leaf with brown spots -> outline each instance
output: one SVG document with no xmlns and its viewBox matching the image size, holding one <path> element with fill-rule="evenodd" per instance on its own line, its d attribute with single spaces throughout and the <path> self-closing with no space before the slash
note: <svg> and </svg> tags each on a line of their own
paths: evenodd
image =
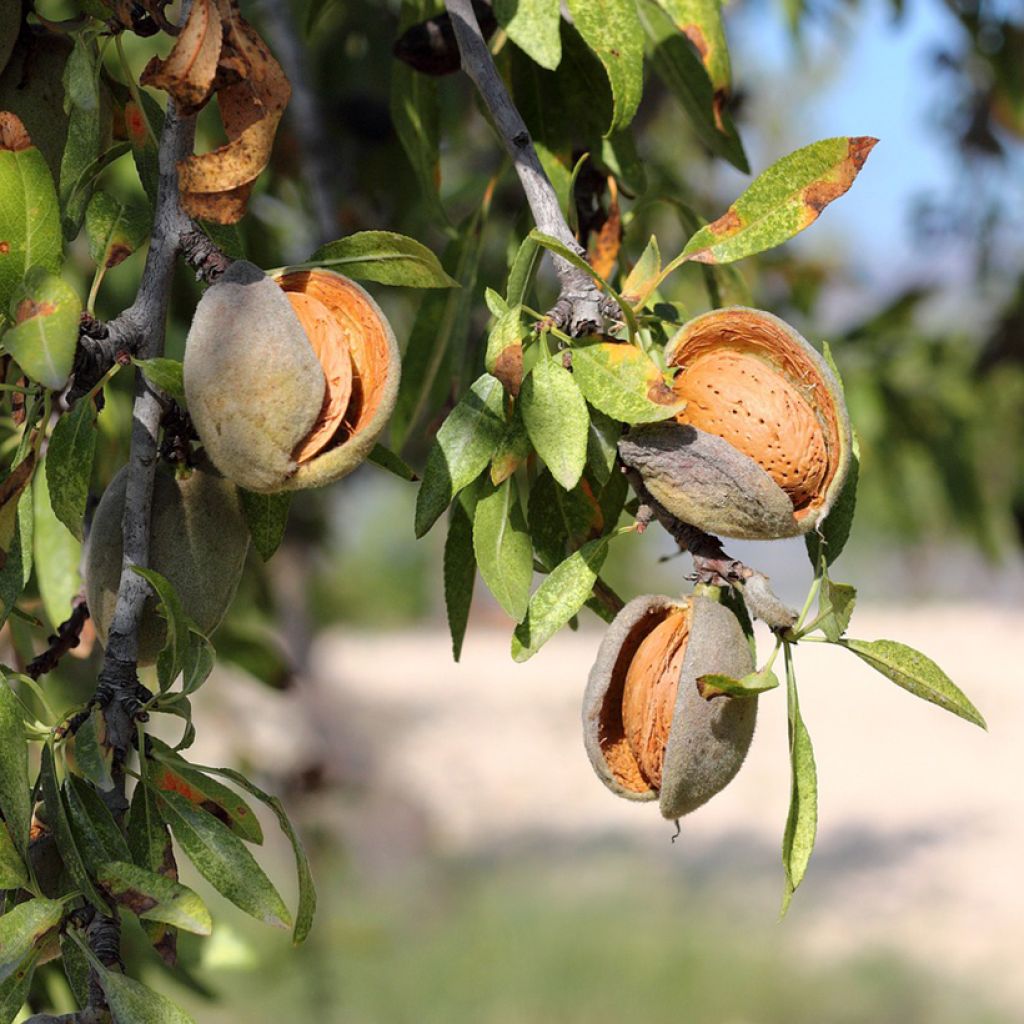
<svg viewBox="0 0 1024 1024">
<path fill-rule="evenodd" d="M 788 155 L 764 171 L 721 217 L 697 231 L 690 239 L 680 256 L 666 267 L 666 273 L 688 260 L 714 264 L 728 263 L 774 247 L 786 241 L 814 222 L 826 206 L 849 189 L 878 139 L 869 137 L 839 137 L 819 141 Z"/>
<path fill-rule="evenodd" d="M 214 0 L 194 0 L 188 18 L 167 58 L 163 60 L 154 56 L 140 75 L 141 84 L 164 90 L 174 98 L 183 114 L 192 114 L 204 106 L 212 94 L 217 67 L 221 54 L 224 34 L 219 10 Z"/>
<path fill-rule="evenodd" d="M 586 399 L 599 410 L 616 420 L 631 424 L 655 422 L 673 417 L 685 407 L 686 402 L 678 398 L 665 381 L 661 370 L 646 353 L 636 346 L 623 342 L 609 342 L 598 339 L 589 340 L 572 348 L 573 376 Z"/>
<path fill-rule="evenodd" d="M 211 935 L 212 921 L 209 911 L 199 896 L 189 888 L 160 874 L 127 862 L 115 861 L 101 866 L 97 874 L 97 882 L 100 889 L 118 905 L 126 908 L 142 920 L 160 922 L 203 936 Z"/>
<path fill-rule="evenodd" d="M 193 804 L 217 818 L 233 832 L 247 841 L 258 844 L 263 842 L 262 829 L 252 810 L 243 798 L 227 787 L 212 779 L 180 757 L 168 746 L 154 737 L 149 737 L 155 761 L 150 770 L 150 781 L 159 791 L 178 793 Z"/>
<path fill-rule="evenodd" d="M 149 233 L 150 217 L 148 210 L 140 205 L 124 203 L 105 192 L 98 192 L 93 195 L 85 214 L 85 226 L 91 256 L 98 265 L 106 269 L 116 266 L 138 249 Z"/>
<path fill-rule="evenodd" d="M 661 257 L 656 237 L 652 235 L 645 249 L 627 276 L 622 286 L 622 297 L 638 312 L 644 307 L 661 280 Z"/>
</svg>

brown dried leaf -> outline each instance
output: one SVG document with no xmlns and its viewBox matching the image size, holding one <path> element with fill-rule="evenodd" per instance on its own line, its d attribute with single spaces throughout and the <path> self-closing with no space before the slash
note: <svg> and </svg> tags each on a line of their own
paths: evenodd
<svg viewBox="0 0 1024 1024">
<path fill-rule="evenodd" d="M 608 177 L 608 186 L 610 198 L 607 217 L 596 235 L 590 251 L 590 262 L 597 274 L 604 279 L 609 279 L 616 265 L 622 238 L 622 223 L 616 183 L 614 177 Z"/>
<path fill-rule="evenodd" d="M 19 152 L 32 146 L 32 141 L 22 121 L 13 113 L 5 111 L 0 111 L 0 150 L 15 152 Z"/>
<path fill-rule="evenodd" d="M 166 60 L 153 57 L 139 78 L 142 84 L 165 90 L 172 96 L 184 114 L 191 114 L 204 106 L 213 93 L 214 81 L 222 48 L 224 33 L 220 12 L 213 0 L 195 0 L 186 23 Z"/>
</svg>

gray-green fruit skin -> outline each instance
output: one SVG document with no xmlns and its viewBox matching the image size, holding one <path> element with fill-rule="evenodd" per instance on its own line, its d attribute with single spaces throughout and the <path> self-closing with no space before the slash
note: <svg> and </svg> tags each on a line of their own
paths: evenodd
<svg viewBox="0 0 1024 1024">
<path fill-rule="evenodd" d="M 389 355 L 387 371 L 372 418 L 343 443 L 327 448 L 300 465 L 291 454 L 309 434 L 320 412 L 326 384 L 323 369 L 288 298 L 276 281 L 250 262 L 236 261 L 200 300 L 188 335 L 184 360 L 184 385 L 190 416 L 212 461 L 225 476 L 247 490 L 266 493 L 322 486 L 345 476 L 365 460 L 394 408 L 399 384 L 401 359 L 398 344 L 382 312 L 368 293 L 354 282 L 348 281 L 380 319 Z"/>
<path fill-rule="evenodd" d="M 197 306 L 187 340 L 184 361 L 184 386 L 190 415 L 212 463 L 238 485 L 259 493 L 280 490 L 299 468 L 291 453 L 309 433 L 319 414 L 326 384 L 323 370 L 284 291 L 260 269 L 247 261 L 236 261 L 204 294 Z"/>
<path fill-rule="evenodd" d="M 796 519 L 790 498 L 758 463 L 723 439 L 688 425 L 667 421 L 633 428 L 619 441 L 618 450 L 624 464 L 638 472 L 651 496 L 673 516 L 706 532 L 741 539 L 763 539 L 789 537 L 805 532 L 804 524 Z"/>
<path fill-rule="evenodd" d="M 757 697 L 745 698 L 716 697 L 709 702 L 700 696 L 695 680 L 706 674 L 725 674 L 739 679 L 755 669 L 749 643 L 734 613 L 711 597 L 699 592 L 693 595 L 690 634 L 682 665 L 674 712 L 664 755 L 661 790 L 635 791 L 620 784 L 610 768 L 601 745 L 601 720 L 608 690 L 617 674 L 626 670 L 627 665 L 616 665 L 642 621 L 682 606 L 683 601 L 660 595 L 639 596 L 625 605 L 607 630 L 588 680 L 583 703 L 583 726 L 585 746 L 595 773 L 612 792 L 634 801 L 658 801 L 662 816 L 671 820 L 692 812 L 725 787 L 738 772 L 748 751 L 756 723 Z"/>
<path fill-rule="evenodd" d="M 243 568 L 250 536 L 235 486 L 210 468 L 200 468 L 180 480 L 162 466 L 156 472 L 151 519 L 149 566 L 166 577 L 175 588 L 186 613 L 203 633 L 208 635 L 219 625 L 234 596 Z M 117 472 L 102 497 L 94 515 L 86 547 L 84 567 L 87 603 L 101 642 L 106 643 L 116 603 L 122 564 L 122 523 L 128 467 Z M 139 665 L 154 663 L 166 640 L 166 623 L 156 610 L 156 599 L 148 599 L 139 631 Z"/>
</svg>

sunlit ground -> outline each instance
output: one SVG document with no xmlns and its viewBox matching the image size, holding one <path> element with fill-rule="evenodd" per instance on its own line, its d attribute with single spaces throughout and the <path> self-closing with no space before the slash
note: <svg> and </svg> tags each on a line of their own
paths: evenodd
<svg viewBox="0 0 1024 1024">
<path fill-rule="evenodd" d="M 1024 829 L 1021 674 L 1016 665 L 1024 611 L 949 604 L 910 612 L 866 606 L 855 615 L 856 636 L 895 636 L 930 653 L 972 697 L 990 722 L 988 734 L 911 697 L 842 651 L 808 646 L 797 653 L 803 712 L 815 744 L 821 784 L 819 847 L 787 920 L 776 920 L 782 881 L 779 847 L 788 798 L 785 702 L 779 691 L 762 698 L 758 733 L 744 770 L 728 790 L 684 822 L 678 842 L 653 807 L 617 801 L 592 776 L 578 734 L 578 701 L 599 634 L 561 635 L 527 665 L 515 666 L 507 656 L 507 634 L 490 628 L 487 614 L 472 626 L 462 664 L 451 665 L 447 637 L 439 631 L 329 634 L 316 646 L 310 680 L 281 696 L 225 676 L 210 682 L 196 712 L 206 724 L 196 759 L 241 762 L 269 774 L 316 766 L 318 785 L 305 797 L 289 795 L 312 851 L 321 892 L 321 912 L 307 948 L 293 952 L 285 935 L 254 926 L 216 897 L 210 898 L 219 924 L 194 975 L 220 999 L 210 1004 L 153 973 L 149 979 L 188 1003 L 200 1021 L 472 1022 L 486 1024 L 639 1020 L 726 1024 L 787 1022 L 948 1024 L 1020 1021 L 1024 1012 L 1024 987 L 1017 958 L 1024 945 L 1024 892 L 1018 880 Z M 271 843 L 274 878 L 288 878 L 288 850 Z"/>
</svg>

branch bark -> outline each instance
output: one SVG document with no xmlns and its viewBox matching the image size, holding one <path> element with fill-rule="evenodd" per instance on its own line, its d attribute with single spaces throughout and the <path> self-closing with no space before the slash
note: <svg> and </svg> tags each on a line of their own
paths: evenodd
<svg viewBox="0 0 1024 1024">
<path fill-rule="evenodd" d="M 485 103 L 518 175 L 535 223 L 539 230 L 555 238 L 584 258 L 586 254 L 573 235 L 561 210 L 556 193 L 541 164 L 526 125 L 514 104 L 498 72 L 477 20 L 471 0 L 445 0 L 461 55 L 462 68 L 474 83 Z M 607 316 L 614 316 L 619 310 L 603 294 L 589 275 L 556 255 L 551 257 L 560 282 L 560 296 L 549 314 L 556 324 L 575 337 L 601 329 Z"/>
</svg>

